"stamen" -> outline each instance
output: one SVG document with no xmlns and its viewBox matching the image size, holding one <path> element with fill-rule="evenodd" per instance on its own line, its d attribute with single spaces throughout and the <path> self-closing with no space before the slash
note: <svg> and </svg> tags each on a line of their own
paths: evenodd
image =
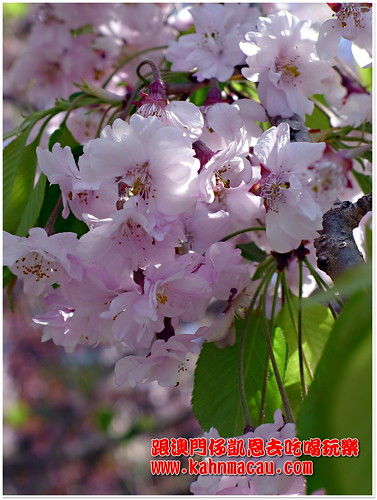
<svg viewBox="0 0 377 500">
<path fill-rule="evenodd" d="M 299 57 L 298 55 L 291 59 L 277 58 L 275 62 L 276 71 L 282 73 L 280 78 L 283 82 L 287 83 L 291 83 L 297 79 L 301 74 L 299 70 L 300 65 L 298 61 Z M 298 80 L 299 83 L 302 83 L 302 80 Z"/>
<path fill-rule="evenodd" d="M 267 210 L 270 210 L 277 213 L 279 211 L 277 206 L 278 202 L 285 203 L 284 197 L 281 199 L 284 193 L 284 191 L 290 187 L 290 183 L 282 181 L 282 174 L 270 173 L 261 185 L 260 195 L 264 200 L 265 205 Z"/>
</svg>

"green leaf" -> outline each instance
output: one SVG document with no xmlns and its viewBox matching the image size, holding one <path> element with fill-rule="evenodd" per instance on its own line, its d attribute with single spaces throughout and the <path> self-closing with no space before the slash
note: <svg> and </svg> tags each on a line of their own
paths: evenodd
<svg viewBox="0 0 377 500">
<path fill-rule="evenodd" d="M 366 68 L 362 68 L 356 64 L 356 68 L 360 78 L 362 85 L 366 87 L 366 89 L 370 92 L 372 89 L 372 84 L 373 74 L 372 67 Z"/>
<path fill-rule="evenodd" d="M 9 283 L 17 276 L 13 274 L 7 266 L 3 266 L 3 288 L 6 288 L 9 284 Z"/>
<path fill-rule="evenodd" d="M 241 249 L 241 253 L 244 258 L 251 261 L 255 262 L 260 262 L 264 261 L 267 256 L 267 254 L 262 250 L 253 242 L 249 242 L 249 243 L 237 245 L 237 248 Z"/>
<path fill-rule="evenodd" d="M 326 291 L 319 292 L 305 299 L 305 304 L 309 306 L 313 303 L 326 302 L 334 300 L 334 296 L 347 297 L 360 290 L 369 288 L 370 282 L 370 278 L 372 275 L 372 264 L 370 260 L 365 263 L 362 263 L 343 273 L 338 277 L 335 285 Z"/>
<path fill-rule="evenodd" d="M 314 374 L 325 345 L 328 339 L 334 320 L 329 309 L 321 304 L 312 303 L 308 303 L 307 299 L 302 299 L 302 327 L 303 349 L 312 373 Z M 298 302 L 297 298 L 292 296 L 291 301 L 296 326 L 293 326 L 287 302 L 279 312 L 275 320 L 276 324 L 281 328 L 283 332 L 288 345 L 289 356 L 287 368 L 284 382 L 286 386 L 293 385 L 300 381 L 297 328 L 298 312 Z M 307 385 L 310 385 L 309 371 L 305 372 Z"/>
<path fill-rule="evenodd" d="M 253 421 L 259 424 L 273 422 L 273 416 L 276 409 L 281 408 L 282 404 L 281 398 L 272 366 L 271 362 L 268 358 L 268 371 L 266 393 L 266 402 L 264 411 L 263 422 L 260 418 L 260 410 L 262 395 L 262 386 L 255 395 L 251 397 L 248 403 Z M 276 327 L 274 332 L 273 341 L 273 350 L 278 369 L 282 379 L 284 379 L 285 372 L 287 364 L 287 344 L 280 328 Z M 264 354 L 267 360 L 267 348 Z"/>
<path fill-rule="evenodd" d="M 372 123 L 370 122 L 363 122 L 362 124 L 355 128 L 355 130 L 358 130 L 363 131 L 363 132 L 372 134 L 373 130 Z"/>
<path fill-rule="evenodd" d="M 17 229 L 34 185 L 37 158 L 36 155 L 36 148 L 39 142 L 39 137 L 26 147 L 25 143 L 28 133 L 24 133 L 5 148 L 4 155 L 4 192 L 3 211 L 4 229 L 10 233 L 17 234 Z"/>
<path fill-rule="evenodd" d="M 52 150 L 52 148 L 55 143 L 59 143 L 62 147 L 69 146 L 76 161 L 77 161 L 78 157 L 82 155 L 83 151 L 83 147 L 74 137 L 64 122 L 63 122 L 58 129 L 53 132 L 50 137 L 49 142 L 49 150 Z"/>
<path fill-rule="evenodd" d="M 4 207 L 6 204 L 10 196 L 15 179 L 16 174 L 22 160 L 22 156 L 24 152 L 25 143 L 27 139 L 27 133 L 25 132 L 18 137 L 12 141 L 4 148 L 3 153 L 3 201 Z"/>
<path fill-rule="evenodd" d="M 28 234 L 28 230 L 36 224 L 43 203 L 46 181 L 46 176 L 43 174 L 41 174 L 37 183 L 30 196 L 28 200 L 20 222 L 17 231 L 17 235 L 21 236 L 25 236 Z"/>
<path fill-rule="evenodd" d="M 367 151 L 360 156 L 361 158 L 365 159 L 371 163 L 372 163 L 373 159 L 373 155 L 372 150 L 368 150 L 370 151 Z"/>
<path fill-rule="evenodd" d="M 223 437 L 242 435 L 245 425 L 240 399 L 238 368 L 240 337 L 244 322 L 237 318 L 236 323 L 237 340 L 234 345 L 220 349 L 213 343 L 204 344 L 196 366 L 192 401 L 194 413 L 203 429 L 208 431 L 213 425 Z M 262 323 L 260 319 L 253 317 L 251 321 L 250 328 L 246 335 L 244 354 L 244 375 L 246 396 L 250 406 L 253 425 L 257 425 L 259 421 L 259 408 L 263 384 L 267 348 Z M 265 422 L 273 422 L 273 413 L 280 406 L 281 402 L 277 389 L 274 384 L 270 383 L 266 405 Z M 276 341 L 281 343 L 282 339 Z"/>
<path fill-rule="evenodd" d="M 76 29 L 70 29 L 70 32 L 73 37 L 78 37 L 76 36 L 89 33 L 93 33 L 93 25 L 88 23 Z"/>
<path fill-rule="evenodd" d="M 364 234 L 364 248 L 366 255 L 366 260 L 370 260 L 372 259 L 373 251 L 373 232 L 371 228 L 367 225 L 365 225 Z"/>
<path fill-rule="evenodd" d="M 105 433 L 107 433 L 112 422 L 114 417 L 114 410 L 112 407 L 108 406 L 102 406 L 98 408 L 97 409 L 95 413 L 96 419 L 101 430 Z"/>
<path fill-rule="evenodd" d="M 207 87 L 203 87 L 197 90 L 191 94 L 190 98 L 190 102 L 191 102 L 197 106 L 202 106 L 206 100 L 209 89 L 208 85 Z"/>
<path fill-rule="evenodd" d="M 306 125 L 309 129 L 313 129 L 326 130 L 330 128 L 330 122 L 328 116 L 320 109 L 315 105 L 312 113 L 310 116 L 306 115 Z M 325 104 L 325 99 L 323 95 L 318 94 L 313 96 L 313 98 L 317 99 L 320 103 Z"/>
<path fill-rule="evenodd" d="M 255 272 L 252 278 L 253 282 L 261 278 L 270 267 L 271 266 L 274 259 L 273 257 L 269 256 L 261 263 L 260 263 Z"/>
<path fill-rule="evenodd" d="M 316 377 L 302 406 L 298 421 L 298 436 L 301 440 L 316 437 L 321 439 L 334 438 L 355 438 L 359 440 L 360 453 L 358 457 L 324 457 L 314 458 L 314 476 L 307 476 L 308 494 L 320 488 L 325 488 L 327 495 L 372 495 L 372 319 L 371 286 L 369 290 L 356 292 L 349 300 L 335 323 L 317 370 Z"/>
<path fill-rule="evenodd" d="M 369 194 L 372 190 L 372 178 L 370 175 L 366 175 L 353 170 L 353 174 L 357 181 L 360 187 L 364 194 Z"/>
<path fill-rule="evenodd" d="M 232 80 L 231 82 L 231 86 L 240 94 L 246 98 L 249 98 L 255 100 L 259 103 L 259 101 L 258 93 L 256 89 L 255 83 L 254 83 L 247 81 L 240 81 Z"/>
</svg>

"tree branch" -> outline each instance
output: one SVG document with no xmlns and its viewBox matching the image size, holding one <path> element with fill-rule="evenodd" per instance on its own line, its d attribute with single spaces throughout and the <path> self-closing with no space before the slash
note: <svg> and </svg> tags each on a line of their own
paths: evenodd
<svg viewBox="0 0 377 500">
<path fill-rule="evenodd" d="M 304 118 L 296 114 L 295 114 L 288 118 L 283 118 L 279 116 L 270 117 L 270 121 L 272 126 L 277 126 L 281 123 L 288 123 L 290 130 L 290 142 L 312 142 L 312 140 L 308 128 L 306 127 Z"/>
<path fill-rule="evenodd" d="M 367 194 L 354 203 L 347 201 L 336 201 L 331 209 L 324 214 L 323 219 L 323 229 L 319 232 L 321 236 L 314 241 L 314 245 L 316 249 L 317 261 L 318 268 L 327 273 L 333 281 L 342 273 L 358 264 L 364 262 L 363 257 L 357 246 L 353 236 L 353 230 L 358 226 L 360 221 L 366 213 L 372 210 L 372 193 Z"/>
</svg>

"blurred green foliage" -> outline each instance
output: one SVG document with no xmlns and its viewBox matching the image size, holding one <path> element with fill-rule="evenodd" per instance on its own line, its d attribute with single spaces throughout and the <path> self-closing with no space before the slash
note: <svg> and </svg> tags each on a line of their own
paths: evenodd
<svg viewBox="0 0 377 500">
<path fill-rule="evenodd" d="M 372 67 L 366 68 L 362 68 L 358 66 L 357 67 L 357 71 L 361 81 L 362 85 L 366 88 L 368 92 L 372 92 L 372 84 L 373 74 Z"/>
<path fill-rule="evenodd" d="M 15 18 L 20 18 L 26 15 L 30 7 L 31 6 L 27 3 L 4 3 L 3 6 L 3 15 L 4 19 Z"/>
</svg>

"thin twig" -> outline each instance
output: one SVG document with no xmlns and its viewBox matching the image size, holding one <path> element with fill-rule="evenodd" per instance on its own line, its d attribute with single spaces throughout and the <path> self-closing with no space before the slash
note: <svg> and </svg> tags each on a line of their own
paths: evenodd
<svg viewBox="0 0 377 500">
<path fill-rule="evenodd" d="M 263 231 L 267 230 L 265 226 L 261 226 L 259 227 L 252 227 L 237 231 L 228 235 L 220 240 L 222 242 L 224 242 L 234 237 L 247 232 L 255 231 L 259 231 L 259 230 Z"/>
<path fill-rule="evenodd" d="M 239 385 L 241 404 L 244 416 L 245 426 L 252 426 L 251 417 L 247 401 L 245 386 L 244 373 L 244 349 L 246 337 L 246 334 L 249 329 L 250 322 L 252 315 L 253 310 L 260 292 L 260 291 L 268 278 L 268 272 L 263 278 L 257 288 L 254 294 L 247 312 L 243 327 L 241 334 L 240 343 L 239 354 L 238 373 Z M 271 260 L 271 265 L 275 264 Z"/>
<path fill-rule="evenodd" d="M 307 394 L 307 386 L 305 381 L 304 362 L 303 340 L 302 321 L 302 303 L 303 281 L 303 265 L 300 259 L 298 263 L 299 267 L 299 286 L 298 309 L 298 345 L 299 361 L 299 365 L 301 384 L 303 395 L 305 398 Z"/>
<path fill-rule="evenodd" d="M 268 283 L 262 296 L 262 312 L 264 323 L 264 329 L 268 352 L 272 365 L 275 377 L 283 404 L 285 415 L 287 422 L 295 423 L 293 414 L 288 397 L 285 390 L 284 385 L 282 381 L 273 350 L 272 341 L 270 335 L 269 327 L 268 323 L 266 307 L 266 300 Z"/>
<path fill-rule="evenodd" d="M 62 196 L 63 195 L 60 195 L 54 208 L 45 226 L 44 227 L 48 236 L 50 236 L 55 233 L 54 232 L 54 228 L 57 218 L 61 212 L 63 207 Z"/>
</svg>

